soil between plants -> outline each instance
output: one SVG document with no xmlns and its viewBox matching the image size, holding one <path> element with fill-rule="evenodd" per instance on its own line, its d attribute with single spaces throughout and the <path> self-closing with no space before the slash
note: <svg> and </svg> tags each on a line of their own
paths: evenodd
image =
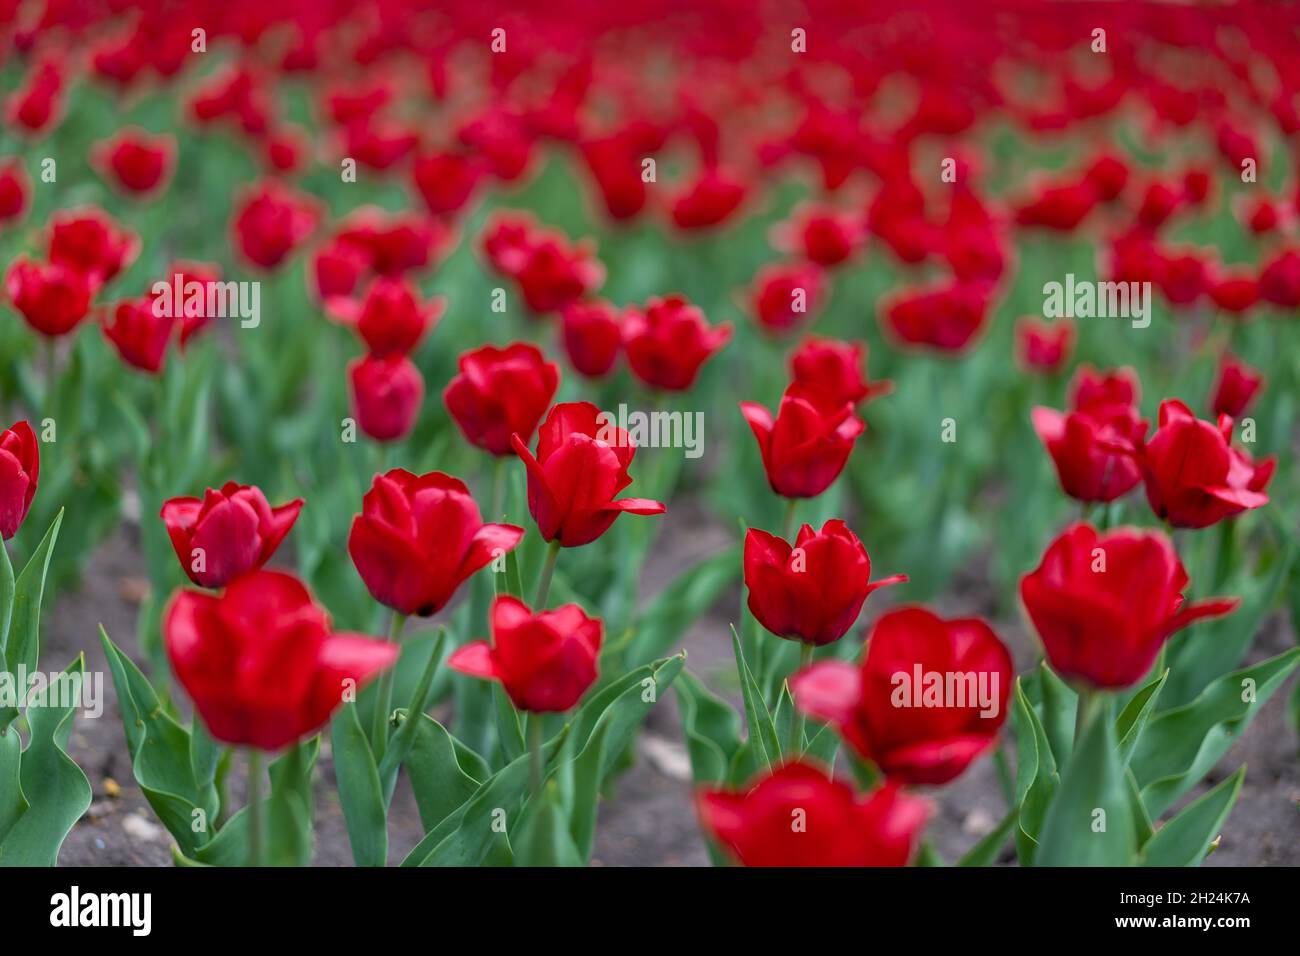
<svg viewBox="0 0 1300 956">
<path fill-rule="evenodd" d="M 100 547 L 84 569 L 80 590 L 62 593 L 47 616 L 41 666 L 46 670 L 63 666 L 80 651 L 86 652 L 88 671 L 104 671 L 104 713 L 99 719 L 76 718 L 69 752 L 87 774 L 93 790 L 92 806 L 68 837 L 60 856 L 62 866 L 171 865 L 170 837 L 156 819 L 133 778 L 115 695 L 97 634 L 100 622 L 134 659 L 140 659 L 135 637 L 138 602 L 145 586 L 137 530 L 125 525 Z M 709 861 L 693 812 L 688 762 L 681 741 L 676 704 L 667 700 L 652 710 L 639 739 L 635 764 L 618 782 L 613 798 L 602 803 L 592 864 L 647 866 L 708 865 Z M 1240 798 L 1222 830 L 1221 843 L 1206 863 L 1213 866 L 1300 866 L 1300 748 L 1285 716 L 1295 677 L 1272 697 L 1206 780 L 1182 802 L 1192 799 L 1245 764 L 1249 766 Z M 936 808 L 926 836 L 946 860 L 956 860 L 1003 817 L 1004 805 L 991 759 L 980 759 L 955 783 L 929 794 Z M 643 574 L 643 599 L 651 598 L 685 566 L 727 546 L 730 533 L 687 498 L 670 508 Z M 681 638 L 692 670 L 722 694 L 739 703 L 728 673 L 733 666 L 728 627 L 741 598 L 734 587 Z M 333 779 L 327 736 L 318 766 L 315 865 L 351 865 L 351 854 Z M 398 863 L 423 835 L 412 795 L 403 779 L 398 788 L 390 817 L 390 863 Z M 987 611 L 988 587 L 977 572 L 966 576 L 943 603 L 946 613 Z M 1249 659 L 1253 662 L 1280 653 L 1296 642 L 1282 614 L 1272 616 L 1255 640 Z M 1033 641 L 1019 620 L 999 620 L 995 627 L 1014 652 L 1018 669 L 1033 664 Z M 881 593 L 868 604 L 869 617 L 888 606 Z M 242 780 L 231 780 L 232 797 L 241 799 Z M 1000 862 L 1015 861 L 1009 847 Z"/>
</svg>

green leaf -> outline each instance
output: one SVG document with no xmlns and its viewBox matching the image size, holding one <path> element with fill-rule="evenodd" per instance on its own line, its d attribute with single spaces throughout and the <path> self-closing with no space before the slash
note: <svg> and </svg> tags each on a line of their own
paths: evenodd
<svg viewBox="0 0 1300 956">
<path fill-rule="evenodd" d="M 62 843 L 76 822 L 91 804 L 92 792 L 86 776 L 65 751 L 84 678 L 84 655 L 80 655 L 63 673 L 66 677 L 61 683 L 66 707 L 50 696 L 58 685 L 51 685 L 25 711 L 32 737 L 18 761 L 21 801 L 27 805 L 10 823 L 0 845 L 0 866 L 55 866 Z M 10 797 L 4 812 L 12 813 L 16 804 Z M 4 734 L 17 738 L 17 731 L 11 729 Z"/>
<path fill-rule="evenodd" d="M 387 861 L 388 840 L 386 814 L 387 809 L 374 756 L 359 719 L 356 704 L 350 701 L 339 709 L 331 723 L 331 739 L 338 790 L 354 860 L 357 866 L 385 866 Z"/>
<path fill-rule="evenodd" d="M 409 752 L 418 722 L 411 720 L 412 716 L 420 714 L 430 705 L 430 690 L 442 659 L 447 632 L 445 627 L 440 627 L 430 652 L 429 658 L 405 710 L 400 712 L 402 721 L 389 740 L 378 767 L 378 772 L 385 809 L 390 804 L 400 766 Z"/>
<path fill-rule="evenodd" d="M 1014 830 L 1019 816 L 1019 807 L 1013 807 L 1004 817 L 1001 822 L 958 861 L 957 867 L 981 867 L 990 866 L 996 863 L 1001 850 Z"/>
<path fill-rule="evenodd" d="M 1055 762 L 1045 729 L 1025 693 L 1022 680 L 1018 677 L 1014 686 L 1012 718 L 1014 723 L 1017 743 L 1017 767 L 1014 806 L 1018 808 L 1016 830 L 1017 850 L 1022 865 L 1031 865 L 1038 850 L 1038 841 L 1047 808 L 1060 783 Z"/>
<path fill-rule="evenodd" d="M 425 832 L 431 831 L 454 811 L 466 803 L 490 775 L 487 765 L 458 741 L 437 721 L 421 713 L 414 722 L 414 736 L 405 764 Z"/>
<path fill-rule="evenodd" d="M 1142 853 L 1142 865 L 1152 867 L 1197 866 L 1206 858 L 1211 843 L 1220 830 L 1240 793 L 1246 769 L 1243 765 L 1237 772 L 1191 803 L 1162 826 L 1144 847 Z"/>
<path fill-rule="evenodd" d="M 1064 767 L 1069 759 L 1075 736 L 1075 723 L 1078 697 L 1076 692 L 1062 681 L 1044 661 L 1039 668 L 1042 705 L 1042 724 L 1047 736 L 1057 767 Z"/>
<path fill-rule="evenodd" d="M 5 668 L 12 674 L 20 672 L 32 673 L 37 669 L 39 654 L 39 620 L 44 589 L 52 551 L 65 512 L 60 509 L 40 544 L 16 579 L 13 592 L 11 617 L 5 645 Z M 0 729 L 6 727 L 18 714 L 17 708 L 0 708 Z"/>
<path fill-rule="evenodd" d="M 544 787 L 542 793 L 537 799 L 530 801 L 517 839 L 514 844 L 514 864 L 518 866 L 541 867 L 578 867 L 584 865 L 584 858 L 571 836 L 566 815 L 559 792 L 560 788 L 553 781 Z M 605 736 L 602 730 L 597 736 Z"/>
<path fill-rule="evenodd" d="M 733 650 L 740 679 L 748 732 L 748 738 L 759 760 L 768 767 L 772 767 L 780 758 L 780 748 L 773 721 L 754 676 L 747 665 L 739 636 L 732 626 Z"/>
<path fill-rule="evenodd" d="M 1146 806 L 1153 818 L 1160 816 L 1204 776 L 1248 726 L 1260 709 L 1300 663 L 1300 648 L 1294 648 L 1251 667 L 1227 675 L 1212 683 L 1191 703 L 1155 715 L 1148 723 L 1131 757 L 1131 763 Z"/>
<path fill-rule="evenodd" d="M 730 764 L 741 744 L 738 715 L 730 706 L 709 691 L 701 681 L 688 670 L 683 670 L 675 686 L 675 692 L 694 781 L 698 784 L 720 784 L 726 780 Z"/>
<path fill-rule="evenodd" d="M 8 550 L 8 545 L 0 539 L 0 660 L 8 661 L 5 654 L 11 623 L 15 592 L 15 577 Z"/>
<path fill-rule="evenodd" d="M 1123 767 L 1118 754 L 1114 723 L 1112 718 L 1113 702 L 1108 695 L 1098 694 L 1094 699 L 1080 739 L 1062 775 L 1061 784 L 1047 811 L 1034 864 L 1046 866 L 1123 866 L 1132 864 L 1136 851 L 1132 813 Z"/>
<path fill-rule="evenodd" d="M 1161 690 L 1171 672 L 1166 668 L 1161 675 L 1144 686 L 1128 701 L 1117 720 L 1116 731 L 1119 741 L 1121 763 L 1127 764 L 1138 741 L 1141 733 L 1154 709 Z"/>
</svg>

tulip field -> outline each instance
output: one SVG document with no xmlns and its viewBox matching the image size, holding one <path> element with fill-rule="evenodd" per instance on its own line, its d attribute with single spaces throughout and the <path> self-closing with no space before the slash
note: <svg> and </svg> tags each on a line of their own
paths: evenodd
<svg viewBox="0 0 1300 956">
<path fill-rule="evenodd" d="M 647 1 L 634 4 L 365 0 L 355 3 L 0 0 L 0 866 L 301 866 L 1132 867 L 1300 865 L 1300 470 L 1300 12 L 1286 4 Z"/>
</svg>

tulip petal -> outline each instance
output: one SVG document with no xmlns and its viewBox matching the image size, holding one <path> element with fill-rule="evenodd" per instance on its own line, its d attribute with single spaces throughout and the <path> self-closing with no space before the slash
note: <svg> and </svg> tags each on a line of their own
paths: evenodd
<svg viewBox="0 0 1300 956">
<path fill-rule="evenodd" d="M 455 650 L 448 658 L 447 665 L 454 670 L 471 676 L 488 679 L 498 679 L 499 675 L 492 659 L 491 648 L 486 640 L 478 640 L 465 645 Z"/>
<path fill-rule="evenodd" d="M 861 676 L 859 668 L 845 661 L 826 661 L 815 664 L 791 677 L 790 688 L 796 707 L 810 716 L 839 727 L 852 725 L 861 690 Z"/>
</svg>

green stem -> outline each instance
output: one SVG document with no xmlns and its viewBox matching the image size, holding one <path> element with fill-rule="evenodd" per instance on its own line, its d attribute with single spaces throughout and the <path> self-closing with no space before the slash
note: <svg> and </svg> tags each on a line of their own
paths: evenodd
<svg viewBox="0 0 1300 956">
<path fill-rule="evenodd" d="M 994 752 L 995 765 L 1001 790 L 1008 809 L 1013 808 L 1015 795 L 1014 779 L 1004 747 L 999 742 Z"/>
<path fill-rule="evenodd" d="M 528 732 L 530 756 L 530 776 L 531 792 L 534 797 L 540 795 L 542 786 L 542 716 L 538 713 L 530 713 L 528 717 Z"/>
<path fill-rule="evenodd" d="M 389 724 L 388 720 L 391 710 L 392 694 L 396 664 L 381 672 L 376 688 L 377 695 L 372 721 L 372 747 L 376 761 L 380 759 L 386 746 Z M 395 611 L 392 615 L 388 640 L 395 644 L 399 642 L 406 616 Z"/>
<path fill-rule="evenodd" d="M 802 755 L 804 747 L 804 738 L 805 716 L 802 710 L 795 706 L 792 716 L 789 749 L 790 756 L 796 758 Z M 815 645 L 800 642 L 800 662 L 796 673 L 802 671 L 808 667 L 812 660 Z"/>
<path fill-rule="evenodd" d="M 553 576 L 561 546 L 558 538 L 550 542 L 540 574 L 534 602 L 534 611 L 539 612 L 545 609 Z"/>
<path fill-rule="evenodd" d="M 1087 727 L 1100 711 L 1103 700 L 1102 693 L 1091 689 L 1081 687 L 1078 691 L 1078 696 L 1074 734 L 1074 746 L 1076 750 L 1080 740 Z"/>
<path fill-rule="evenodd" d="M 1230 573 L 1236 554 L 1236 530 L 1237 520 L 1229 518 L 1219 521 L 1217 548 L 1214 569 L 1213 585 L 1216 591 L 1224 586 Z"/>
<path fill-rule="evenodd" d="M 492 507 L 489 520 L 493 522 L 503 521 L 504 515 L 507 459 L 503 457 L 497 457 L 494 462 L 493 471 L 492 494 Z"/>
<path fill-rule="evenodd" d="M 57 382 L 57 344 L 55 338 L 46 336 L 43 340 L 45 370 L 44 415 L 51 418 L 55 418 L 55 405 Z"/>
<path fill-rule="evenodd" d="M 789 542 L 795 527 L 795 514 L 799 499 L 791 498 L 787 500 L 782 527 L 782 538 Z"/>
<path fill-rule="evenodd" d="M 248 748 L 247 753 L 247 774 L 246 801 L 249 817 L 249 866 L 260 867 L 264 865 L 263 842 L 263 825 L 264 809 L 261 795 L 262 783 L 262 753 L 255 748 Z"/>
</svg>

